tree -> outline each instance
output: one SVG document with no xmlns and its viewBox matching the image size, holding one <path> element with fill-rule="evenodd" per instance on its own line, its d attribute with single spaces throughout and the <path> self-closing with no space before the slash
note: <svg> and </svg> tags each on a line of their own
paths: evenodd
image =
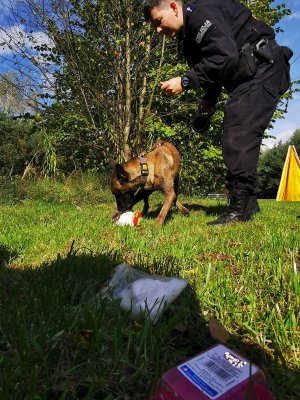
<svg viewBox="0 0 300 400">
<path fill-rule="evenodd" d="M 143 149 L 147 149 L 154 140 L 161 139 L 171 140 L 181 151 L 183 167 L 183 178 L 189 183 L 185 185 L 191 191 L 192 181 L 196 191 L 203 187 L 205 182 L 205 190 L 217 187 L 219 182 L 223 182 L 224 168 L 220 154 L 220 146 L 222 131 L 222 105 L 228 94 L 223 93 L 210 130 L 205 136 L 192 132 L 190 121 L 201 93 L 191 92 L 171 100 L 163 95 L 157 86 L 160 80 L 181 74 L 187 69 L 186 64 L 176 58 L 171 40 L 162 40 L 152 32 L 151 27 L 143 20 L 141 3 L 133 0 L 23 0 L 17 0 L 12 22 L 21 26 L 23 35 L 14 35 L 9 27 L 3 30 L 6 45 L 16 52 L 14 60 L 19 70 L 30 72 L 34 77 L 43 76 L 32 88 L 40 107 L 45 102 L 51 105 L 44 114 L 43 125 L 52 145 L 52 158 L 56 156 L 58 165 L 69 170 L 73 162 L 75 168 L 93 168 L 97 165 L 104 165 L 104 160 L 113 155 L 120 160 L 126 160 Z M 290 11 L 283 5 L 272 10 L 270 0 L 255 0 L 250 5 L 256 16 L 273 24 Z M 284 109 L 275 115 L 282 115 Z"/>
<path fill-rule="evenodd" d="M 28 103 L 35 108 L 40 108 L 48 104 L 43 96 L 46 91 L 53 91 L 53 81 L 52 77 L 53 69 L 53 65 L 49 55 L 52 49 L 53 45 L 49 36 L 35 23 L 34 12 L 29 13 L 26 3 L 20 0 L 13 1 L 7 0 L 0 0 L 1 9 L 3 22 L 0 27 L 0 54 L 2 66 L 0 76 L 2 77 L 2 81 L 6 81 L 19 95 L 25 103 L 24 108 L 28 107 Z"/>
<path fill-rule="evenodd" d="M 32 120 L 26 119 L 13 119 L 12 116 L 0 112 L 0 175 L 11 177 L 15 175 L 22 175 L 27 165 L 41 165 L 44 153 L 44 149 L 41 137 L 40 132 L 34 129 L 34 124 Z"/>
<path fill-rule="evenodd" d="M 55 81 L 55 98 L 71 110 L 86 114 L 90 121 L 91 129 L 95 132 L 101 130 L 101 136 L 106 144 L 110 144 L 110 151 L 115 153 L 125 160 L 130 158 L 132 151 L 139 147 L 147 113 L 150 108 L 151 96 L 146 97 L 147 75 L 151 51 L 151 38 L 149 25 L 142 20 L 141 3 L 137 4 L 131 0 L 95 1 L 85 1 L 79 0 L 45 2 L 47 1 L 25 0 L 28 7 L 27 13 L 35 13 L 35 23 L 50 36 L 54 46 L 51 50 L 51 55 L 47 55 L 59 68 L 54 71 Z"/>
<path fill-rule="evenodd" d="M 0 109 L 6 112 L 11 115 L 18 115 L 28 113 L 33 113 L 37 112 L 38 108 L 33 94 L 29 94 L 31 87 L 31 80 L 29 77 L 25 78 L 21 75 L 20 75 L 15 71 L 9 71 L 0 76 Z"/>
</svg>

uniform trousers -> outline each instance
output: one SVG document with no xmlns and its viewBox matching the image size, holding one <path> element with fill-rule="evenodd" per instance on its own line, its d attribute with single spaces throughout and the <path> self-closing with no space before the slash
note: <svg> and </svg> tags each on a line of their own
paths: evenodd
<svg viewBox="0 0 300 400">
<path fill-rule="evenodd" d="M 285 58 L 281 47 L 273 40 L 274 63 L 260 63 L 255 74 L 251 79 L 238 85 L 230 95 L 225 105 L 223 141 L 222 145 L 224 161 L 228 171 L 227 184 L 227 189 L 238 189 L 247 190 L 251 196 L 257 194 L 258 190 L 258 185 L 257 168 L 260 150 L 263 134 L 267 127 L 277 106 L 280 97 L 288 88 L 290 83 L 289 76 L 289 65 Z"/>
</svg>

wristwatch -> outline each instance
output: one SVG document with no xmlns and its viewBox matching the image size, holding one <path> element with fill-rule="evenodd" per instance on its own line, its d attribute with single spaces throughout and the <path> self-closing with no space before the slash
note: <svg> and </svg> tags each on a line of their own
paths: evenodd
<svg viewBox="0 0 300 400">
<path fill-rule="evenodd" d="M 181 84 L 183 89 L 185 90 L 189 88 L 189 78 L 186 76 L 182 76 L 181 79 Z"/>
</svg>

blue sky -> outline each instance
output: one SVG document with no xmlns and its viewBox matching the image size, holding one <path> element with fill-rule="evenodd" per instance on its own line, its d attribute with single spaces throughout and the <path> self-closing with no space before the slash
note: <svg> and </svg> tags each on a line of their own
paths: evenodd
<svg viewBox="0 0 300 400">
<path fill-rule="evenodd" d="M 273 7 L 284 2 L 288 8 L 292 10 L 292 15 L 280 20 L 276 27 L 278 26 L 285 31 L 277 34 L 277 42 L 281 45 L 285 45 L 293 49 L 294 55 L 290 61 L 291 67 L 291 76 L 292 80 L 296 79 L 300 80 L 300 0 L 291 0 L 281 1 L 277 0 L 271 5 Z M 272 147 L 280 141 L 284 142 L 289 139 L 296 129 L 300 129 L 300 92 L 294 95 L 295 98 L 289 102 L 287 113 L 285 119 L 276 121 L 273 128 L 268 133 L 277 138 L 264 140 L 263 142 L 268 147 Z"/>
<path fill-rule="evenodd" d="M 0 75 L 9 72 L 16 71 L 18 77 L 22 76 L 22 90 L 23 96 L 27 101 L 26 111 L 32 112 L 32 108 L 28 105 L 28 101 L 33 98 L 31 90 L 32 88 L 39 92 L 42 90 L 50 92 L 53 85 L 52 63 L 42 58 L 37 51 L 32 48 L 35 46 L 45 44 L 51 45 L 51 41 L 47 34 L 30 26 L 26 26 L 24 23 L 19 21 L 19 15 L 27 19 L 29 17 L 22 12 L 24 6 L 20 0 L 0 0 Z M 0 106 L 7 107 L 7 100 L 9 103 L 9 95 L 6 100 L 0 100 Z M 39 103 L 45 105 L 49 104 L 48 99 L 39 100 Z"/>
</svg>

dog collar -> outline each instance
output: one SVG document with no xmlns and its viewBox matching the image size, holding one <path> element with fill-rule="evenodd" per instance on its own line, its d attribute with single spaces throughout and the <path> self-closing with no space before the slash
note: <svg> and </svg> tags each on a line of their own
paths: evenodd
<svg viewBox="0 0 300 400">
<path fill-rule="evenodd" d="M 147 178 L 149 174 L 149 171 L 148 164 L 145 157 L 149 153 L 145 152 L 143 152 L 139 154 L 140 165 L 141 173 L 141 186 L 145 186 L 147 181 Z M 151 149 L 150 152 L 154 150 L 163 145 L 164 141 L 161 141 L 154 144 Z"/>
<path fill-rule="evenodd" d="M 145 157 L 147 153 L 145 152 L 139 155 L 140 162 L 141 176 L 141 183 L 143 187 L 146 184 L 148 175 L 149 175 L 149 171 L 148 164 L 145 158 Z"/>
</svg>

